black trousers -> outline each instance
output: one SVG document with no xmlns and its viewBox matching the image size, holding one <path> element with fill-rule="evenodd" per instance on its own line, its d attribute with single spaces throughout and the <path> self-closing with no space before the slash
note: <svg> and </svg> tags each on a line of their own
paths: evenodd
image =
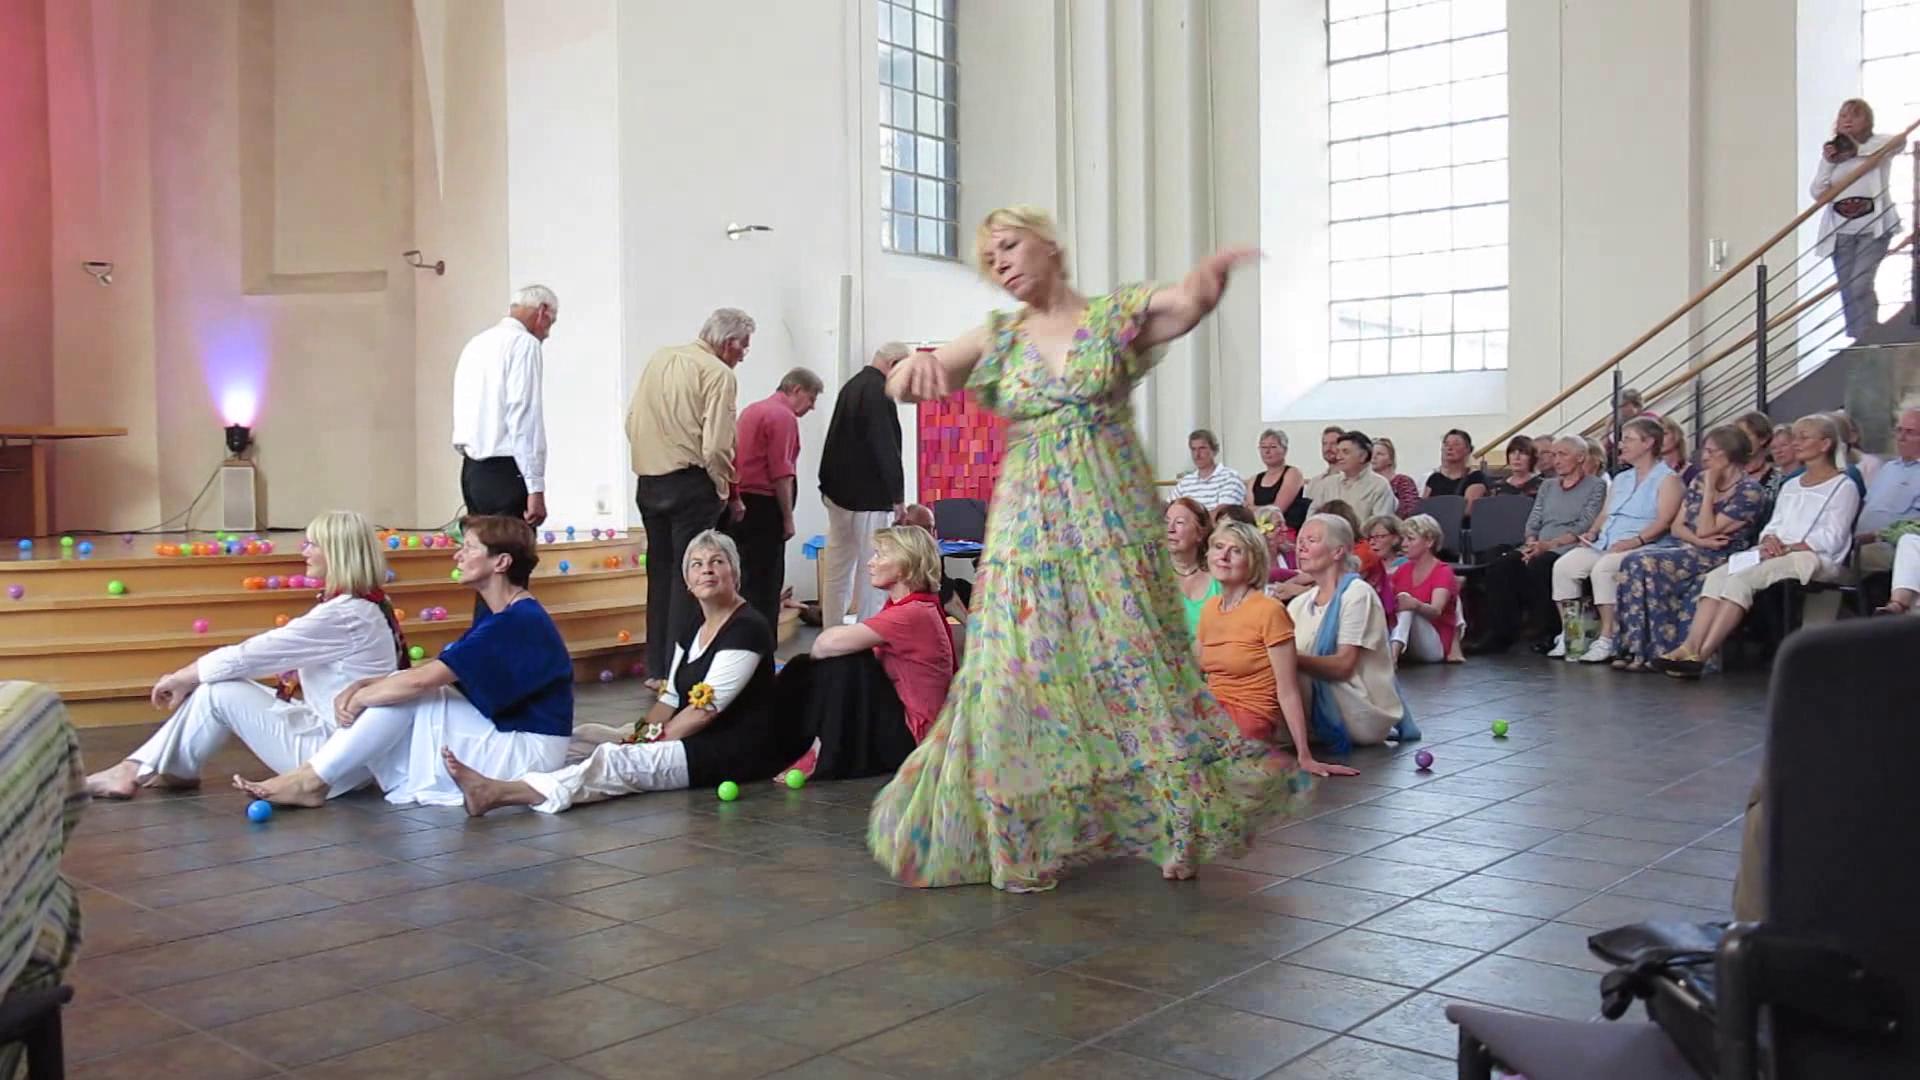
<svg viewBox="0 0 1920 1080">
<path fill-rule="evenodd" d="M 870 650 L 817 661 L 803 654 L 789 660 L 776 679 L 776 706 L 797 719 L 781 728 L 798 730 L 804 740 L 820 739 L 820 751 L 813 776 L 815 780 L 860 778 L 894 773 L 916 746 L 898 694 L 880 662 Z"/>
<path fill-rule="evenodd" d="M 1517 551 L 1511 551 L 1489 564 L 1484 576 L 1485 592 L 1479 638 L 1491 647 L 1504 648 L 1518 640 L 1529 621 L 1543 637 L 1550 638 L 1561 630 L 1558 609 L 1551 597 L 1551 569 L 1560 552 L 1546 552 L 1530 561 L 1523 560 Z"/>
<path fill-rule="evenodd" d="M 722 529 L 736 542 L 741 560 L 739 591 L 748 604 L 761 613 L 777 632 L 780 609 L 780 596 L 784 586 L 785 543 L 783 517 L 777 497 L 745 492 L 741 497 L 746 511 L 740 521 L 732 521 L 726 510 L 722 511 Z"/>
<path fill-rule="evenodd" d="M 529 494 L 516 462 L 510 455 L 479 460 L 464 457 L 461 475 L 462 497 L 469 514 L 523 516 L 527 511 Z"/>
<path fill-rule="evenodd" d="M 647 623 L 646 660 L 650 677 L 666 678 L 674 644 L 682 629 L 700 618 L 698 605 L 685 585 L 682 570 L 688 542 L 699 533 L 714 526 L 722 504 L 711 477 L 703 468 L 689 467 L 668 474 L 637 477 L 636 502 L 648 540 L 647 567 Z"/>
</svg>

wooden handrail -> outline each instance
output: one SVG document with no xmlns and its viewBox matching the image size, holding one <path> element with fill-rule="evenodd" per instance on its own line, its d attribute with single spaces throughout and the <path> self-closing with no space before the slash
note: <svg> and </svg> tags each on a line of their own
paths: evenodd
<svg viewBox="0 0 1920 1080">
<path fill-rule="evenodd" d="M 1498 447 L 1620 363 L 1719 290 L 1859 179 L 1879 166 L 1882 159 L 1920 126 L 1920 119 L 1916 119 L 1885 145 L 1866 158 L 1842 180 L 1834 181 L 1823 194 L 1742 259 L 1629 344 L 1496 437 L 1482 441 L 1482 447 Z"/>
</svg>

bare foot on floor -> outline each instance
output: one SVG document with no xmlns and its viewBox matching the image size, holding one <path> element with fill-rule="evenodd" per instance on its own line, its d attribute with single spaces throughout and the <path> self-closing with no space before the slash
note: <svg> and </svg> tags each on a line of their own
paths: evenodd
<svg viewBox="0 0 1920 1080">
<path fill-rule="evenodd" d="M 173 791 L 183 791 L 196 790 L 202 785 L 199 778 L 184 778 L 155 773 L 140 781 L 138 786 L 149 789 Z"/>
<path fill-rule="evenodd" d="M 263 781 L 249 781 L 236 774 L 232 778 L 234 787 L 257 799 L 262 799 L 276 805 L 309 808 L 319 808 L 326 803 L 327 787 L 308 766 L 303 766 L 293 772 L 273 777 Z"/>
<path fill-rule="evenodd" d="M 1195 871 L 1192 866 L 1182 862 L 1168 864 L 1162 867 L 1162 874 L 1164 879 L 1170 881 L 1181 881 L 1190 880 L 1195 877 Z"/>
<path fill-rule="evenodd" d="M 139 786 L 139 763 L 127 759 L 112 767 L 90 775 L 86 778 L 86 786 L 92 798 L 107 800 L 124 800 L 132 798 Z"/>
<path fill-rule="evenodd" d="M 528 785 L 523 782 L 502 781 L 484 776 L 458 760 L 449 748 L 442 748 L 443 762 L 450 776 L 462 792 L 466 811 L 470 817 L 480 817 L 497 808 L 510 805 L 533 805 L 544 800 Z"/>
</svg>

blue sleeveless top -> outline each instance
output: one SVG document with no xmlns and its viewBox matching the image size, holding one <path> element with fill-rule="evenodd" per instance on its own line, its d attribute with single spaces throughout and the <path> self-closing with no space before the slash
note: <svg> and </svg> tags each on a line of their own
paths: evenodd
<svg viewBox="0 0 1920 1080">
<path fill-rule="evenodd" d="M 1663 462 L 1657 462 L 1642 480 L 1631 467 L 1613 477 L 1607 517 L 1597 542 L 1597 549 L 1604 551 L 1614 543 L 1643 532 L 1655 519 L 1658 508 L 1658 491 L 1661 483 L 1666 477 L 1675 475 L 1673 469 Z M 1647 546 L 1664 546 L 1669 542 L 1670 536 L 1663 536 Z"/>
</svg>

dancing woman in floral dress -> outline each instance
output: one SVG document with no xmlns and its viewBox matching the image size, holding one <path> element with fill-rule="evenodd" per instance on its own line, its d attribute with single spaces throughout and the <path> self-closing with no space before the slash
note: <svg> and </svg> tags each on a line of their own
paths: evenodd
<svg viewBox="0 0 1920 1080">
<path fill-rule="evenodd" d="M 1231 857 L 1246 847 L 1264 821 L 1300 799 L 1309 781 L 1284 752 L 1244 739 L 1204 687 L 1158 524 L 1161 508 L 1132 423 L 1129 392 L 1158 358 L 1152 350 L 1187 333 L 1218 304 L 1230 270 L 1256 253 L 1229 248 L 1203 261 L 1176 287 L 1134 285 L 1088 298 L 1071 289 L 1052 223 L 1042 211 L 1017 206 L 990 213 L 976 234 L 980 270 L 1023 304 L 934 351 L 903 359 L 889 378 L 889 394 L 904 401 L 933 400 L 961 386 L 1013 424 L 998 477 L 963 661 L 938 723 L 876 799 L 869 826 L 869 848 L 898 879 L 918 887 L 984 883 L 1015 891 L 1047 890 L 1072 866 L 1123 854 L 1150 859 L 1171 879 L 1190 877 L 1199 863 Z"/>
</svg>

